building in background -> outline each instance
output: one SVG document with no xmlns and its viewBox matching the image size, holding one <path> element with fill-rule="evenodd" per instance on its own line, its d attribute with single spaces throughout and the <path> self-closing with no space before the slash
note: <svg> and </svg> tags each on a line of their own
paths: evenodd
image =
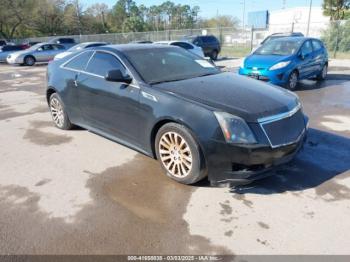
<svg viewBox="0 0 350 262">
<path fill-rule="evenodd" d="M 267 36 L 274 33 L 300 32 L 306 35 L 309 15 L 309 7 L 294 7 L 296 8 L 291 8 L 269 11 L 260 11 L 248 13 L 248 28 L 254 28 L 253 37 L 253 44 L 254 46 L 258 44 Z M 310 21 L 309 36 L 316 37 L 320 37 L 323 30 L 325 30 L 329 24 L 329 17 L 324 16 L 323 13 L 322 7 L 312 7 Z"/>
</svg>

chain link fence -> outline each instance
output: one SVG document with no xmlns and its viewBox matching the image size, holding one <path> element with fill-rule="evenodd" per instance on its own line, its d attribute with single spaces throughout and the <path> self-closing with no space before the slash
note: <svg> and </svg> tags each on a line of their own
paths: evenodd
<svg viewBox="0 0 350 262">
<path fill-rule="evenodd" d="M 80 35 L 60 36 L 63 37 L 72 37 L 78 42 L 90 42 L 101 41 L 113 44 L 122 44 L 139 41 L 151 41 L 153 42 L 160 41 L 181 40 L 184 36 L 193 35 L 203 35 L 207 34 L 216 36 L 220 41 L 222 45 L 222 56 L 246 56 L 252 49 L 260 44 L 264 38 L 273 33 L 277 33 L 300 32 L 306 35 L 308 30 L 308 23 L 281 23 L 279 24 L 270 24 L 268 29 L 261 30 L 248 28 L 219 27 L 213 28 L 188 29 L 142 32 L 113 33 L 88 35 Z M 331 22 L 314 22 L 309 24 L 309 36 L 313 37 L 320 38 L 324 35 L 327 29 L 331 26 Z M 50 37 L 36 37 L 25 39 L 28 41 L 34 41 L 45 42 L 56 36 L 52 36 Z"/>
</svg>

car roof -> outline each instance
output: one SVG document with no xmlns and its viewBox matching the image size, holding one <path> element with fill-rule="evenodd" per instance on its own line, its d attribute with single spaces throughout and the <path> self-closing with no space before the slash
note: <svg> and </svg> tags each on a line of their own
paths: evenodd
<svg viewBox="0 0 350 262">
<path fill-rule="evenodd" d="M 321 41 L 320 39 L 309 37 L 296 36 L 292 37 L 293 36 L 289 37 L 286 37 L 273 39 L 270 41 L 299 41 L 304 40 L 302 41 L 311 40 L 316 40 Z"/>
</svg>

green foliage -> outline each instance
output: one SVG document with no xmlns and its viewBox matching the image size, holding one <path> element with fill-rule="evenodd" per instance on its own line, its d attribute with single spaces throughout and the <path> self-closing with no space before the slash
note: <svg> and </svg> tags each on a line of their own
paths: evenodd
<svg viewBox="0 0 350 262">
<path fill-rule="evenodd" d="M 323 0 L 323 2 L 322 6 L 324 15 L 329 16 L 330 16 L 331 20 L 341 20 L 346 19 L 350 17 L 349 6 L 350 8 L 350 0 Z"/>
<path fill-rule="evenodd" d="M 333 51 L 335 50 L 339 51 L 344 52 L 350 51 L 350 20 L 349 20 L 344 23 L 338 22 L 332 22 L 328 28 L 323 32 L 322 39 L 325 43 L 328 49 Z"/>
<path fill-rule="evenodd" d="M 115 4 L 111 9 L 104 3 L 94 4 L 88 7 L 84 6 L 82 0 L 1 0 L 0 17 L 0 38 L 10 39 L 37 36 L 66 35 L 91 34 L 119 32 L 130 32 L 157 31 L 175 29 L 187 29 L 203 27 L 232 27 L 237 26 L 238 22 L 236 19 L 230 16 L 221 16 L 210 19 L 201 19 L 198 17 L 200 10 L 198 6 L 190 6 L 186 4 L 176 4 L 171 1 L 166 1 L 159 5 L 153 5 L 148 7 L 144 5 L 137 5 L 134 0 L 116 0 Z"/>
</svg>

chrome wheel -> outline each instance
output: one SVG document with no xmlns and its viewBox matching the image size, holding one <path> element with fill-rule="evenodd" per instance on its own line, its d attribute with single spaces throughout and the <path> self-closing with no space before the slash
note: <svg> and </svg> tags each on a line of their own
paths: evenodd
<svg viewBox="0 0 350 262">
<path fill-rule="evenodd" d="M 183 137 L 178 134 L 174 132 L 168 132 L 163 134 L 159 141 L 159 153 L 161 161 L 164 166 L 168 172 L 172 175 L 176 177 L 183 178 L 189 175 L 191 171 L 193 162 L 192 153 L 188 144 Z"/>
<path fill-rule="evenodd" d="M 298 76 L 297 73 L 293 72 L 290 77 L 289 82 L 289 87 L 291 90 L 295 89 L 295 88 L 297 85 L 298 80 Z"/>
<path fill-rule="evenodd" d="M 59 100 L 55 97 L 50 100 L 50 109 L 52 117 L 53 120 L 58 127 L 62 128 L 64 125 L 64 113 L 63 108 Z"/>
<path fill-rule="evenodd" d="M 29 58 L 28 56 L 25 60 L 25 64 L 29 66 L 30 66 L 34 65 L 35 61 L 34 58 L 29 56 Z"/>
</svg>

